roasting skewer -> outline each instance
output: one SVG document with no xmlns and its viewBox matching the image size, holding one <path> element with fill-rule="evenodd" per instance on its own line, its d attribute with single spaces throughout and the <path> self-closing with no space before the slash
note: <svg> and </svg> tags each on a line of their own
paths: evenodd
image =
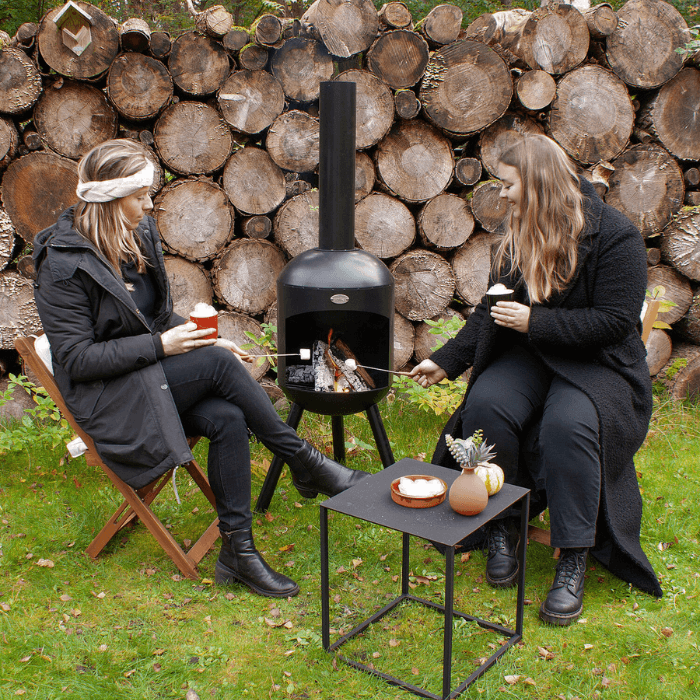
<svg viewBox="0 0 700 700">
<path fill-rule="evenodd" d="M 354 359 L 349 359 L 344 362 L 347 369 L 353 371 L 360 367 L 366 369 L 370 369 L 390 373 L 397 375 L 406 376 L 411 376 L 409 372 L 396 371 L 375 367 L 363 365 L 358 363 Z"/>
<path fill-rule="evenodd" d="M 281 354 L 277 353 L 269 354 L 258 355 L 254 355 L 255 358 L 272 357 L 289 357 L 294 356 L 299 357 L 303 360 L 307 360 L 311 359 L 311 350 L 307 348 L 301 348 L 299 353 L 289 353 Z"/>
</svg>

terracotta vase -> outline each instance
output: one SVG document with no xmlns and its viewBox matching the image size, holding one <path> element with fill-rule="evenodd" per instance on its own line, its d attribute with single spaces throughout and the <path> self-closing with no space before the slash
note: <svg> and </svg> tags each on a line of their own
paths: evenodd
<svg viewBox="0 0 700 700">
<path fill-rule="evenodd" d="M 454 511 L 462 515 L 469 516 L 475 515 L 483 511 L 488 502 L 488 493 L 484 484 L 480 477 L 475 473 L 475 468 L 468 468 L 464 467 L 460 476 L 455 480 L 450 488 L 449 495 L 449 501 L 450 505 Z"/>
</svg>

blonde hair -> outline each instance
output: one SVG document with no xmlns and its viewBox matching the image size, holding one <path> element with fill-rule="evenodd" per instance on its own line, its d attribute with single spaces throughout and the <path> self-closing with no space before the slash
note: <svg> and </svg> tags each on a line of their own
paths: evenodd
<svg viewBox="0 0 700 700">
<path fill-rule="evenodd" d="M 140 274 L 146 271 L 146 262 L 133 231 L 127 227 L 128 221 L 123 213 L 120 198 L 109 202 L 97 203 L 80 201 L 76 206 L 74 212 L 74 226 L 76 230 L 93 243 L 121 277 L 120 263 L 133 259 Z M 81 181 L 101 181 L 127 177 L 144 168 L 148 162 L 143 149 L 132 141 L 125 139 L 115 139 L 100 144 L 87 153 L 78 164 L 78 173 Z"/>
<path fill-rule="evenodd" d="M 500 164 L 516 168 L 521 179 L 521 201 L 518 215 L 511 214 L 508 229 L 495 256 L 494 265 L 496 271 L 509 273 L 519 270 L 527 287 L 530 299 L 534 303 L 541 303 L 550 297 L 554 291 L 562 291 L 571 279 L 576 269 L 579 237 L 585 226 L 582 195 L 574 164 L 561 147 L 547 136 L 535 135 L 524 138 L 501 155 Z"/>
</svg>

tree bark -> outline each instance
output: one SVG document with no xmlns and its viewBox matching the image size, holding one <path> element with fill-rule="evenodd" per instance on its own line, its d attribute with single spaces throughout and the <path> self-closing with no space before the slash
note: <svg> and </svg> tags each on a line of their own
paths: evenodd
<svg viewBox="0 0 700 700">
<path fill-rule="evenodd" d="M 286 192 L 284 176 L 281 169 L 272 160 L 266 150 L 248 146 L 234 153 L 226 164 L 223 174 L 223 186 L 233 205 L 241 212 L 248 215 L 263 215 L 275 210 L 284 200 Z"/>
<path fill-rule="evenodd" d="M 279 50 L 275 51 L 271 63 L 271 72 L 280 82 L 287 97 L 293 100 L 304 103 L 313 102 L 319 98 L 321 81 L 330 80 L 333 74 L 333 62 L 326 48 L 320 43 L 312 39 L 302 38 L 291 38 Z"/>
<path fill-rule="evenodd" d="M 14 48 L 3 48 L 0 52 L 0 113 L 12 115 L 20 115 L 25 113 L 35 104 L 42 92 L 42 82 L 40 73 L 34 63 L 22 50 Z"/>
<path fill-rule="evenodd" d="M 474 185 L 481 179 L 482 171 L 482 165 L 480 160 L 476 158 L 465 157 L 459 159 L 455 165 L 455 178 L 462 184 L 468 186 Z"/>
<path fill-rule="evenodd" d="M 673 325 L 681 319 L 688 311 L 693 301 L 693 292 L 689 281 L 672 268 L 664 265 L 648 268 L 648 277 L 647 288 L 652 290 L 658 286 L 663 286 L 665 290 L 663 299 L 671 301 L 677 304 L 667 311 L 658 313 L 657 320 Z"/>
<path fill-rule="evenodd" d="M 424 74 L 429 60 L 429 48 L 427 42 L 419 35 L 414 32 L 406 30 L 388 31 L 377 39 L 367 53 L 367 67 L 385 83 L 395 90 L 409 88 L 417 84 Z"/>
<path fill-rule="evenodd" d="M 9 216 L 6 212 L 4 208 L 0 207 L 0 270 L 3 270 L 8 264 L 12 258 L 12 254 L 15 246 L 15 229 Z"/>
<path fill-rule="evenodd" d="M 691 400 L 696 401 L 700 396 L 700 358 L 695 358 L 684 367 L 678 371 L 674 378 L 671 393 L 673 398 L 680 401 L 685 400 Z"/>
<path fill-rule="evenodd" d="M 120 39 L 123 52 L 124 51 L 140 53 L 148 51 L 150 45 L 151 33 L 150 27 L 145 20 L 133 17 L 126 20 L 119 28 Z"/>
<path fill-rule="evenodd" d="M 319 121 L 300 110 L 290 110 L 278 116 L 268 130 L 265 145 L 267 151 L 271 158 L 280 168 L 301 173 L 314 171 L 319 163 Z"/>
<path fill-rule="evenodd" d="M 700 207 L 696 209 L 679 213 L 663 231 L 662 238 L 661 251 L 664 261 L 671 264 L 677 271 L 692 280 L 700 283 Z"/>
<path fill-rule="evenodd" d="M 413 324 L 396 311 L 394 314 L 394 335 L 393 356 L 392 369 L 399 372 L 410 360 L 414 352 L 415 330 Z"/>
<path fill-rule="evenodd" d="M 395 92 L 394 97 L 394 105 L 397 116 L 402 119 L 412 119 L 419 115 L 421 104 L 413 90 L 407 89 L 400 89 Z"/>
<path fill-rule="evenodd" d="M 389 88 L 377 77 L 368 71 L 353 69 L 339 74 L 334 80 L 342 82 L 354 82 L 356 86 L 356 148 L 362 150 L 377 144 L 388 132 L 394 120 L 394 103 L 393 96 Z"/>
<path fill-rule="evenodd" d="M 691 304 L 682 318 L 674 325 L 674 332 L 678 334 L 683 339 L 695 345 L 700 345 L 700 294 L 696 294 L 692 299 Z"/>
<path fill-rule="evenodd" d="M 480 302 L 487 290 L 492 258 L 492 250 L 501 242 L 501 236 L 497 234 L 483 232 L 473 235 L 455 254 L 452 260 L 452 265 L 456 281 L 456 290 L 458 295 L 470 305 L 475 306 Z"/>
<path fill-rule="evenodd" d="M 226 35 L 231 29 L 233 25 L 233 16 L 221 5 L 217 5 L 206 9 L 195 16 L 195 26 L 199 32 L 215 39 L 220 39 Z"/>
<path fill-rule="evenodd" d="M 650 377 L 658 374 L 667 363 L 672 353 L 672 344 L 671 339 L 668 333 L 661 329 L 652 329 L 646 344 L 647 352 L 646 360 L 649 370 Z"/>
<path fill-rule="evenodd" d="M 471 134 L 481 130 L 502 116 L 510 104 L 513 89 L 511 75 L 505 63 L 493 50 L 478 42 L 465 40 L 455 42 L 436 51 L 431 57 L 420 90 L 420 100 L 429 119 L 439 127 L 456 134 Z"/>
<path fill-rule="evenodd" d="M 15 272 L 7 271 L 0 273 L 0 348 L 5 350 L 14 349 L 14 340 L 18 337 L 41 333 L 42 328 L 38 313 L 34 302 L 33 283 Z"/>
<path fill-rule="evenodd" d="M 682 171 L 674 159 L 662 148 L 655 144 L 640 144 L 629 149 L 613 162 L 615 170 L 610 177 L 610 190 L 606 198 L 606 202 L 625 214 L 640 230 L 645 237 L 662 229 L 682 206 L 684 190 Z"/>
<path fill-rule="evenodd" d="M 227 311 L 220 311 L 218 318 L 219 336 L 235 343 L 241 348 L 245 347 L 246 352 L 252 355 L 264 355 L 268 350 L 253 343 L 245 332 L 249 332 L 258 337 L 263 335 L 261 324 L 254 319 L 244 314 Z M 261 358 L 251 363 L 246 362 L 242 363 L 254 379 L 259 382 L 271 367 L 268 358 Z"/>
<path fill-rule="evenodd" d="M 266 47 L 260 46 L 254 43 L 250 43 L 240 49 L 238 56 L 239 65 L 243 69 L 254 71 L 263 70 L 267 64 L 269 57 L 269 51 Z"/>
<path fill-rule="evenodd" d="M 356 152 L 355 180 L 355 201 L 356 203 L 371 193 L 375 183 L 376 179 L 374 164 L 371 158 L 365 152 Z"/>
<path fill-rule="evenodd" d="M 501 182 L 496 180 L 490 180 L 478 184 L 468 196 L 474 218 L 478 221 L 485 230 L 489 232 L 501 234 L 505 232 L 509 214 L 509 205 L 500 195 L 502 188 Z"/>
<path fill-rule="evenodd" d="M 275 243 L 286 252 L 289 257 L 293 258 L 305 251 L 317 247 L 319 243 L 319 194 L 317 190 L 302 193 L 293 197 L 285 202 L 278 211 L 274 219 L 273 227 Z"/>
<path fill-rule="evenodd" d="M 76 162 L 49 152 L 35 152 L 27 155 L 13 161 L 8 167 L 2 182 L 2 202 L 18 233 L 27 243 L 33 243 L 34 238 L 39 231 L 54 224 L 64 210 L 77 202 L 76 189 L 78 182 Z"/>
<path fill-rule="evenodd" d="M 277 246 L 266 240 L 238 239 L 232 243 L 215 263 L 212 272 L 215 292 L 218 299 L 232 310 L 253 315 L 264 312 L 276 299 L 276 280 L 285 264 L 284 256 Z"/>
<path fill-rule="evenodd" d="M 538 122 L 519 114 L 511 113 L 506 113 L 502 118 L 482 131 L 479 137 L 479 154 L 483 165 L 492 176 L 498 177 L 498 164 L 503 153 L 527 136 L 536 134 L 540 135 L 544 134 L 544 130 Z"/>
<path fill-rule="evenodd" d="M 515 86 L 516 93 L 521 104 L 528 110 L 539 111 L 544 109 L 550 105 L 554 98 L 556 93 L 556 83 L 550 74 L 542 70 L 531 70 L 523 73 L 519 78 Z"/>
<path fill-rule="evenodd" d="M 398 256 L 410 247 L 414 241 L 416 233 L 416 223 L 412 214 L 402 202 L 388 195 L 380 193 L 373 193 L 361 200 L 355 207 L 355 236 L 360 247 L 382 259 L 393 258 Z"/>
<path fill-rule="evenodd" d="M 435 6 L 421 21 L 416 24 L 416 30 L 421 32 L 426 39 L 434 46 L 441 46 L 456 41 L 460 32 L 463 16 L 463 12 L 459 7 L 449 4 Z"/>
<path fill-rule="evenodd" d="M 686 186 L 692 188 L 697 187 L 700 183 L 700 170 L 696 167 L 692 167 L 684 170 L 684 182 Z"/>
<path fill-rule="evenodd" d="M 136 121 L 155 118 L 169 103 L 173 95 L 173 80 L 166 66 L 159 60 L 137 53 L 126 53 L 117 57 L 110 68 L 107 79 L 107 93 L 110 100 L 119 113 L 127 119 Z"/>
<path fill-rule="evenodd" d="M 173 42 L 169 58 L 169 68 L 173 79 L 178 88 L 184 92 L 196 96 L 202 96 L 211 94 L 217 91 L 229 74 L 230 68 L 228 55 L 221 44 L 208 37 L 192 32 L 185 32 Z"/>
<path fill-rule="evenodd" d="M 10 163 L 17 153 L 19 142 L 19 136 L 16 128 L 11 120 L 0 117 L 0 172 L 2 172 Z"/>
<path fill-rule="evenodd" d="M 30 49 L 34 46 L 35 40 L 39 30 L 39 25 L 34 22 L 26 22 L 21 24 L 17 30 L 13 39 L 15 44 L 26 50 Z"/>
<path fill-rule="evenodd" d="M 232 73 L 222 85 L 217 96 L 219 106 L 226 121 L 237 131 L 248 134 L 256 134 L 268 127 L 283 112 L 285 100 L 283 89 L 278 80 L 264 70 L 241 70 Z"/>
<path fill-rule="evenodd" d="M 229 242 L 234 234 L 235 213 L 224 191 L 207 177 L 197 179 L 174 181 L 162 190 L 154 202 L 154 212 L 163 243 L 167 250 L 192 261 L 204 261 L 215 257 Z"/>
<path fill-rule="evenodd" d="M 455 290 L 455 277 L 451 267 L 443 257 L 433 252 L 417 249 L 403 254 L 391 265 L 390 269 L 395 279 L 395 298 L 396 310 L 409 320 L 418 321 L 432 318 L 443 311 L 451 301 Z"/>
<path fill-rule="evenodd" d="M 378 145 L 375 156 L 378 176 L 393 194 L 409 202 L 422 202 L 432 198 L 444 191 L 451 181 L 453 170 L 453 153 L 449 141 L 436 130 L 424 122 L 409 121 L 398 123 Z"/>
<path fill-rule="evenodd" d="M 700 206 L 700 192 L 696 191 L 692 191 L 690 192 L 686 192 L 684 200 L 684 205 L 692 207 L 696 207 Z"/>
<path fill-rule="evenodd" d="M 429 325 L 425 320 L 416 325 L 415 330 L 415 357 L 418 362 L 428 359 L 436 347 L 444 345 L 450 338 L 446 335 L 433 333 L 436 327 Z M 448 321 L 455 317 L 463 318 L 460 313 L 448 307 L 441 313 L 428 320 L 435 321 Z"/>
<path fill-rule="evenodd" d="M 418 218 L 418 226 L 421 239 L 426 247 L 435 248 L 441 251 L 457 248 L 464 244 L 474 230 L 474 218 L 467 202 L 462 198 L 454 194 L 443 193 L 426 203 Z"/>
<path fill-rule="evenodd" d="M 36 270 L 34 264 L 32 255 L 28 254 L 23 256 L 17 260 L 17 272 L 26 279 L 35 280 L 36 278 Z"/>
<path fill-rule="evenodd" d="M 197 303 L 206 303 L 211 305 L 213 300 L 212 286 L 208 275 L 201 267 L 194 263 L 179 257 L 168 255 L 164 255 L 166 273 L 169 281 L 173 303 L 174 312 L 187 319 Z"/>
<path fill-rule="evenodd" d="M 157 151 L 167 168 L 173 172 L 185 175 L 210 173 L 221 168 L 231 152 L 233 141 L 231 132 L 219 113 L 212 107 L 200 102 L 190 102 L 182 101 L 168 107 L 156 122 L 153 134 Z"/>
</svg>

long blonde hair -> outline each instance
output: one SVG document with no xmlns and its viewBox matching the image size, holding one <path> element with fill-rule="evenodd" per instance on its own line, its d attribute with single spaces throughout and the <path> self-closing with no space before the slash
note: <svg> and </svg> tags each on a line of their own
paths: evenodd
<svg viewBox="0 0 700 700">
<path fill-rule="evenodd" d="M 501 155 L 500 164 L 513 167 L 517 170 L 522 182 L 519 216 L 511 212 L 508 229 L 495 256 L 495 271 L 508 273 L 519 270 L 527 287 L 530 299 L 534 303 L 541 303 L 550 297 L 554 291 L 562 291 L 571 279 L 576 269 L 579 237 L 585 226 L 583 199 L 574 164 L 560 146 L 546 136 L 536 135 L 524 138 Z"/>
<path fill-rule="evenodd" d="M 146 271 L 146 263 L 134 233 L 127 227 L 128 221 L 122 211 L 120 199 L 107 202 L 97 203 L 80 201 L 76 206 L 74 212 L 74 226 L 77 231 L 91 241 L 113 267 L 120 277 L 120 263 L 133 259 L 140 274 Z M 87 153 L 78 164 L 78 173 L 81 181 L 101 181 L 127 177 L 137 172 L 146 166 L 147 160 L 142 148 L 132 141 L 125 139 L 115 139 L 100 144 Z"/>
</svg>

